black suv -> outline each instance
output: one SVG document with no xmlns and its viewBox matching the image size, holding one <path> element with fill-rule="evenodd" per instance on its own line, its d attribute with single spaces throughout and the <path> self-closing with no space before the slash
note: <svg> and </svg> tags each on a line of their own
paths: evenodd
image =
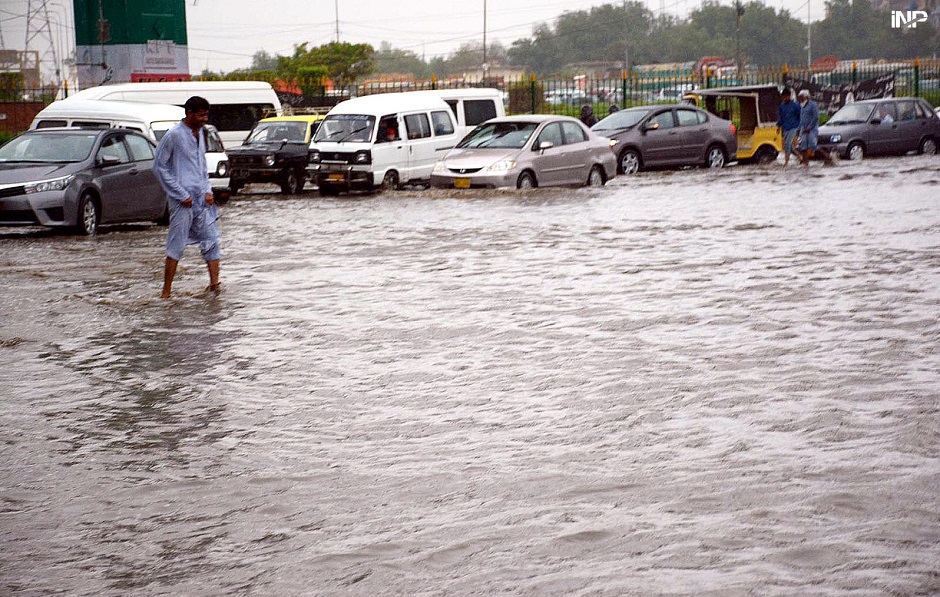
<svg viewBox="0 0 940 597">
<path fill-rule="evenodd" d="M 311 116 L 287 116 L 262 119 L 254 126 L 243 145 L 227 150 L 230 167 L 230 189 L 234 196 L 244 185 L 254 182 L 272 182 L 280 185 L 283 193 L 294 194 L 302 191 L 305 182 L 309 143 L 323 117 L 321 114 Z"/>
</svg>

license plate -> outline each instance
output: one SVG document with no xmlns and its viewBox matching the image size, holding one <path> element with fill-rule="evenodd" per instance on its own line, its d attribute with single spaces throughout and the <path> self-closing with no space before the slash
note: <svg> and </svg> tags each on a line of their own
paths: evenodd
<svg viewBox="0 0 940 597">
<path fill-rule="evenodd" d="M 470 188 L 471 180 L 468 178 L 454 178 L 454 187 L 460 189 L 466 189 Z"/>
<path fill-rule="evenodd" d="M 345 178 L 344 174 L 338 173 L 332 173 L 327 175 L 327 180 L 334 181 L 343 181 L 346 179 Z"/>
</svg>

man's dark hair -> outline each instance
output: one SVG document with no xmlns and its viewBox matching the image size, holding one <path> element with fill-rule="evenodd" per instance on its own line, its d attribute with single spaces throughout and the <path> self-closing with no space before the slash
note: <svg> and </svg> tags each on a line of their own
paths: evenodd
<svg viewBox="0 0 940 597">
<path fill-rule="evenodd" d="M 782 95 L 785 96 L 790 96 L 791 94 L 791 92 L 789 88 L 785 88 L 782 92 Z"/>
<path fill-rule="evenodd" d="M 209 102 L 205 98 L 198 96 L 192 96 L 184 103 L 184 110 L 187 112 L 209 111 L 210 106 Z"/>
</svg>

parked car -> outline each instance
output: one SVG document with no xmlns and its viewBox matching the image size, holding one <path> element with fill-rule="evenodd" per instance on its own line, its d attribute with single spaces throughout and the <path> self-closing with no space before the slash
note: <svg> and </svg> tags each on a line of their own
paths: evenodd
<svg viewBox="0 0 940 597">
<path fill-rule="evenodd" d="M 851 160 L 860 160 L 866 155 L 902 154 L 913 151 L 935 155 L 940 138 L 940 118 L 925 100 L 917 98 L 884 98 L 873 100 L 865 100 L 848 104 L 834 114 L 830 120 L 819 129 L 818 144 L 821 149 Z"/>
<path fill-rule="evenodd" d="M 736 155 L 737 149 L 736 129 L 731 122 L 689 105 L 653 105 L 624 109 L 607 116 L 592 127 L 593 131 L 616 142 L 611 149 L 617 157 L 618 172 L 629 175 L 646 168 L 688 166 L 723 167 Z"/>
<path fill-rule="evenodd" d="M 0 147 L 0 225 L 53 226 L 73 226 L 86 235 L 95 234 L 100 224 L 142 221 L 167 222 L 167 197 L 152 170 L 155 148 L 153 142 L 142 134 L 124 129 L 87 129 L 63 128 L 27 131 Z"/>
<path fill-rule="evenodd" d="M 185 117 L 185 110 L 180 106 L 174 105 L 117 100 L 77 99 L 73 98 L 53 102 L 37 114 L 29 128 L 34 129 L 69 127 L 100 129 L 115 128 L 134 130 L 141 133 L 158 143 L 165 133 Z M 208 173 L 213 189 L 228 187 L 228 159 L 218 131 L 214 126 L 207 124 L 204 128 Z"/>
<path fill-rule="evenodd" d="M 499 187 L 513 187 L 525 189 L 541 186 L 564 185 L 581 185 L 602 186 L 616 174 L 616 162 L 610 150 L 610 140 L 594 134 L 578 120 L 570 117 L 546 115 L 525 115 L 492 119 L 475 128 L 436 164 L 431 175 L 431 186 L 444 188 Z"/>
<path fill-rule="evenodd" d="M 230 179 L 229 189 L 235 195 L 244 185 L 255 182 L 271 182 L 279 184 L 283 193 L 294 194 L 302 191 L 306 178 L 306 169 L 309 157 L 309 144 L 322 119 L 323 115 L 302 115 L 274 117 L 263 119 L 254 126 L 243 145 L 229 149 Z"/>
</svg>

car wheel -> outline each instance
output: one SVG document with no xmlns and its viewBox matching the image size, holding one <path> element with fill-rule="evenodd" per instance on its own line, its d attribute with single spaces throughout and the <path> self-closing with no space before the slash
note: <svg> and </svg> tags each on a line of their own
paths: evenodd
<svg viewBox="0 0 940 597">
<path fill-rule="evenodd" d="M 398 190 L 400 186 L 398 174 L 395 170 L 389 170 L 385 175 L 383 179 L 382 188 L 383 191 L 391 191 Z"/>
<path fill-rule="evenodd" d="M 724 151 L 721 147 L 714 145 L 709 148 L 706 155 L 705 166 L 711 169 L 716 169 L 724 167 L 726 161 L 726 157 Z"/>
<path fill-rule="evenodd" d="M 239 182 L 232 181 L 229 186 L 231 195 L 234 196 L 238 194 L 243 187 L 243 183 Z"/>
<path fill-rule="evenodd" d="M 162 214 L 156 221 L 156 224 L 160 226 L 165 226 L 169 225 L 169 210 L 168 205 L 166 205 Z"/>
<path fill-rule="evenodd" d="M 537 182 L 534 176 L 531 172 L 526 171 L 520 174 L 518 178 L 516 183 L 517 189 L 527 190 L 532 189 L 537 187 Z"/>
<path fill-rule="evenodd" d="M 855 141 L 850 144 L 847 150 L 847 156 L 849 160 L 856 161 L 863 160 L 865 152 L 864 147 L 861 142 Z"/>
<path fill-rule="evenodd" d="M 303 170 L 296 170 L 295 172 L 296 184 L 294 188 L 294 193 L 298 194 L 302 193 L 305 185 L 306 179 L 306 172 Z"/>
<path fill-rule="evenodd" d="M 587 184 L 588 186 L 597 187 L 604 186 L 605 182 L 604 174 L 602 168 L 597 165 L 592 167 L 589 173 Z"/>
<path fill-rule="evenodd" d="M 619 160 L 621 171 L 624 175 L 631 175 L 637 173 L 641 168 L 641 162 L 639 154 L 634 150 L 626 150 L 621 155 Z"/>
<path fill-rule="evenodd" d="M 78 220 L 78 226 L 80 233 L 89 236 L 95 235 L 97 231 L 100 219 L 97 205 L 94 196 L 90 193 L 86 193 L 82 195 L 79 203 Z"/>
<path fill-rule="evenodd" d="M 778 153 L 774 148 L 766 145 L 759 148 L 755 155 L 756 163 L 763 164 L 767 164 L 776 161 Z"/>
<path fill-rule="evenodd" d="M 287 169 L 282 177 L 281 185 L 281 190 L 283 194 L 295 194 L 296 192 L 298 182 L 297 177 L 297 172 L 293 169 Z"/>
<path fill-rule="evenodd" d="M 932 138 L 928 137 L 921 141 L 919 149 L 919 154 L 934 155 L 937 153 L 937 145 L 936 141 Z"/>
</svg>

